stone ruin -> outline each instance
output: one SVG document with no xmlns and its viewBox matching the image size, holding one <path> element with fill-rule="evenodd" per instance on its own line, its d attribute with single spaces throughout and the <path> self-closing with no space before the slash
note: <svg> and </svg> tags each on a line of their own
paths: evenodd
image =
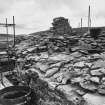
<svg viewBox="0 0 105 105">
<path fill-rule="evenodd" d="M 67 18 L 61 17 L 56 17 L 58 18 L 54 18 L 53 21 L 52 25 L 53 25 L 52 29 L 54 32 L 54 33 L 62 35 L 67 34 L 71 34 L 72 30 L 72 29 Z"/>
</svg>

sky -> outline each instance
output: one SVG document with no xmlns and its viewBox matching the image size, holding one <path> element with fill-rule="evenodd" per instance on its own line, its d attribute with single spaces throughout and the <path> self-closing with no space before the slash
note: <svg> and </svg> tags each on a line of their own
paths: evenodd
<svg viewBox="0 0 105 105">
<path fill-rule="evenodd" d="M 16 34 L 27 34 L 48 29 L 52 26 L 53 18 L 62 16 L 69 19 L 71 27 L 78 27 L 80 22 L 81 18 L 83 19 L 83 25 L 84 27 L 87 26 L 88 8 L 90 4 L 91 8 L 91 16 L 92 26 L 105 26 L 105 0 L 0 0 L 0 23 L 5 23 L 5 19 L 8 18 L 8 23 L 12 23 L 12 16 L 15 16 L 16 30 Z M 4 27 L 0 27 L 0 33 L 4 33 L 5 32 L 5 28 Z M 12 27 L 9 28 L 9 33 L 13 32 L 12 31 Z"/>
</svg>

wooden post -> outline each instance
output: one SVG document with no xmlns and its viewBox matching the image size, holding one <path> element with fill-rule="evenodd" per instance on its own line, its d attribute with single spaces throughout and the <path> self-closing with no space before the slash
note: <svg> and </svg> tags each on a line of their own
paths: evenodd
<svg viewBox="0 0 105 105">
<path fill-rule="evenodd" d="M 91 17 L 90 19 L 90 28 L 91 26 Z"/>
<path fill-rule="evenodd" d="M 89 6 L 88 17 L 88 33 L 90 29 L 90 4 Z"/>
<path fill-rule="evenodd" d="M 81 19 L 81 30 L 82 28 L 82 17 Z"/>
<path fill-rule="evenodd" d="M 15 33 L 15 19 L 13 15 L 13 27 L 14 39 L 14 45 L 13 45 L 15 48 L 15 36 L 16 38 Z"/>
<path fill-rule="evenodd" d="M 78 28 L 80 28 L 81 27 L 81 23 L 79 22 L 78 24 Z"/>
<path fill-rule="evenodd" d="M 7 39 L 7 51 L 9 47 L 9 43 L 8 42 L 9 42 L 8 37 L 8 28 L 7 21 L 7 17 L 6 20 L 6 29 Z"/>
<path fill-rule="evenodd" d="M 8 28 L 7 17 L 6 20 L 6 28 L 7 40 L 7 50 L 8 62 L 8 67 L 9 65 L 9 45 L 8 32 Z"/>
</svg>

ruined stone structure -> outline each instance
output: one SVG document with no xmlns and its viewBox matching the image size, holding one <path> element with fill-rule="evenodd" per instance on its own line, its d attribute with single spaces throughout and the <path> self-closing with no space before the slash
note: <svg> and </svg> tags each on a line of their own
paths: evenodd
<svg viewBox="0 0 105 105">
<path fill-rule="evenodd" d="M 55 33 L 58 34 L 62 35 L 65 34 L 70 34 L 72 31 L 71 26 L 69 24 L 68 19 L 67 19 L 63 17 L 56 17 L 58 18 L 54 18 L 53 21 L 52 26 L 53 24 L 53 28 L 52 28 Z"/>
</svg>

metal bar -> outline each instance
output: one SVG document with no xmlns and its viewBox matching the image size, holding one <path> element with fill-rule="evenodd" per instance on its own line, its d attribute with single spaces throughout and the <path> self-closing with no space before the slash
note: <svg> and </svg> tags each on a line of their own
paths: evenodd
<svg viewBox="0 0 105 105">
<path fill-rule="evenodd" d="M 10 24 L 0 23 L 0 26 L 4 27 L 9 26 L 7 27 L 12 26 L 15 24 Z"/>
</svg>

